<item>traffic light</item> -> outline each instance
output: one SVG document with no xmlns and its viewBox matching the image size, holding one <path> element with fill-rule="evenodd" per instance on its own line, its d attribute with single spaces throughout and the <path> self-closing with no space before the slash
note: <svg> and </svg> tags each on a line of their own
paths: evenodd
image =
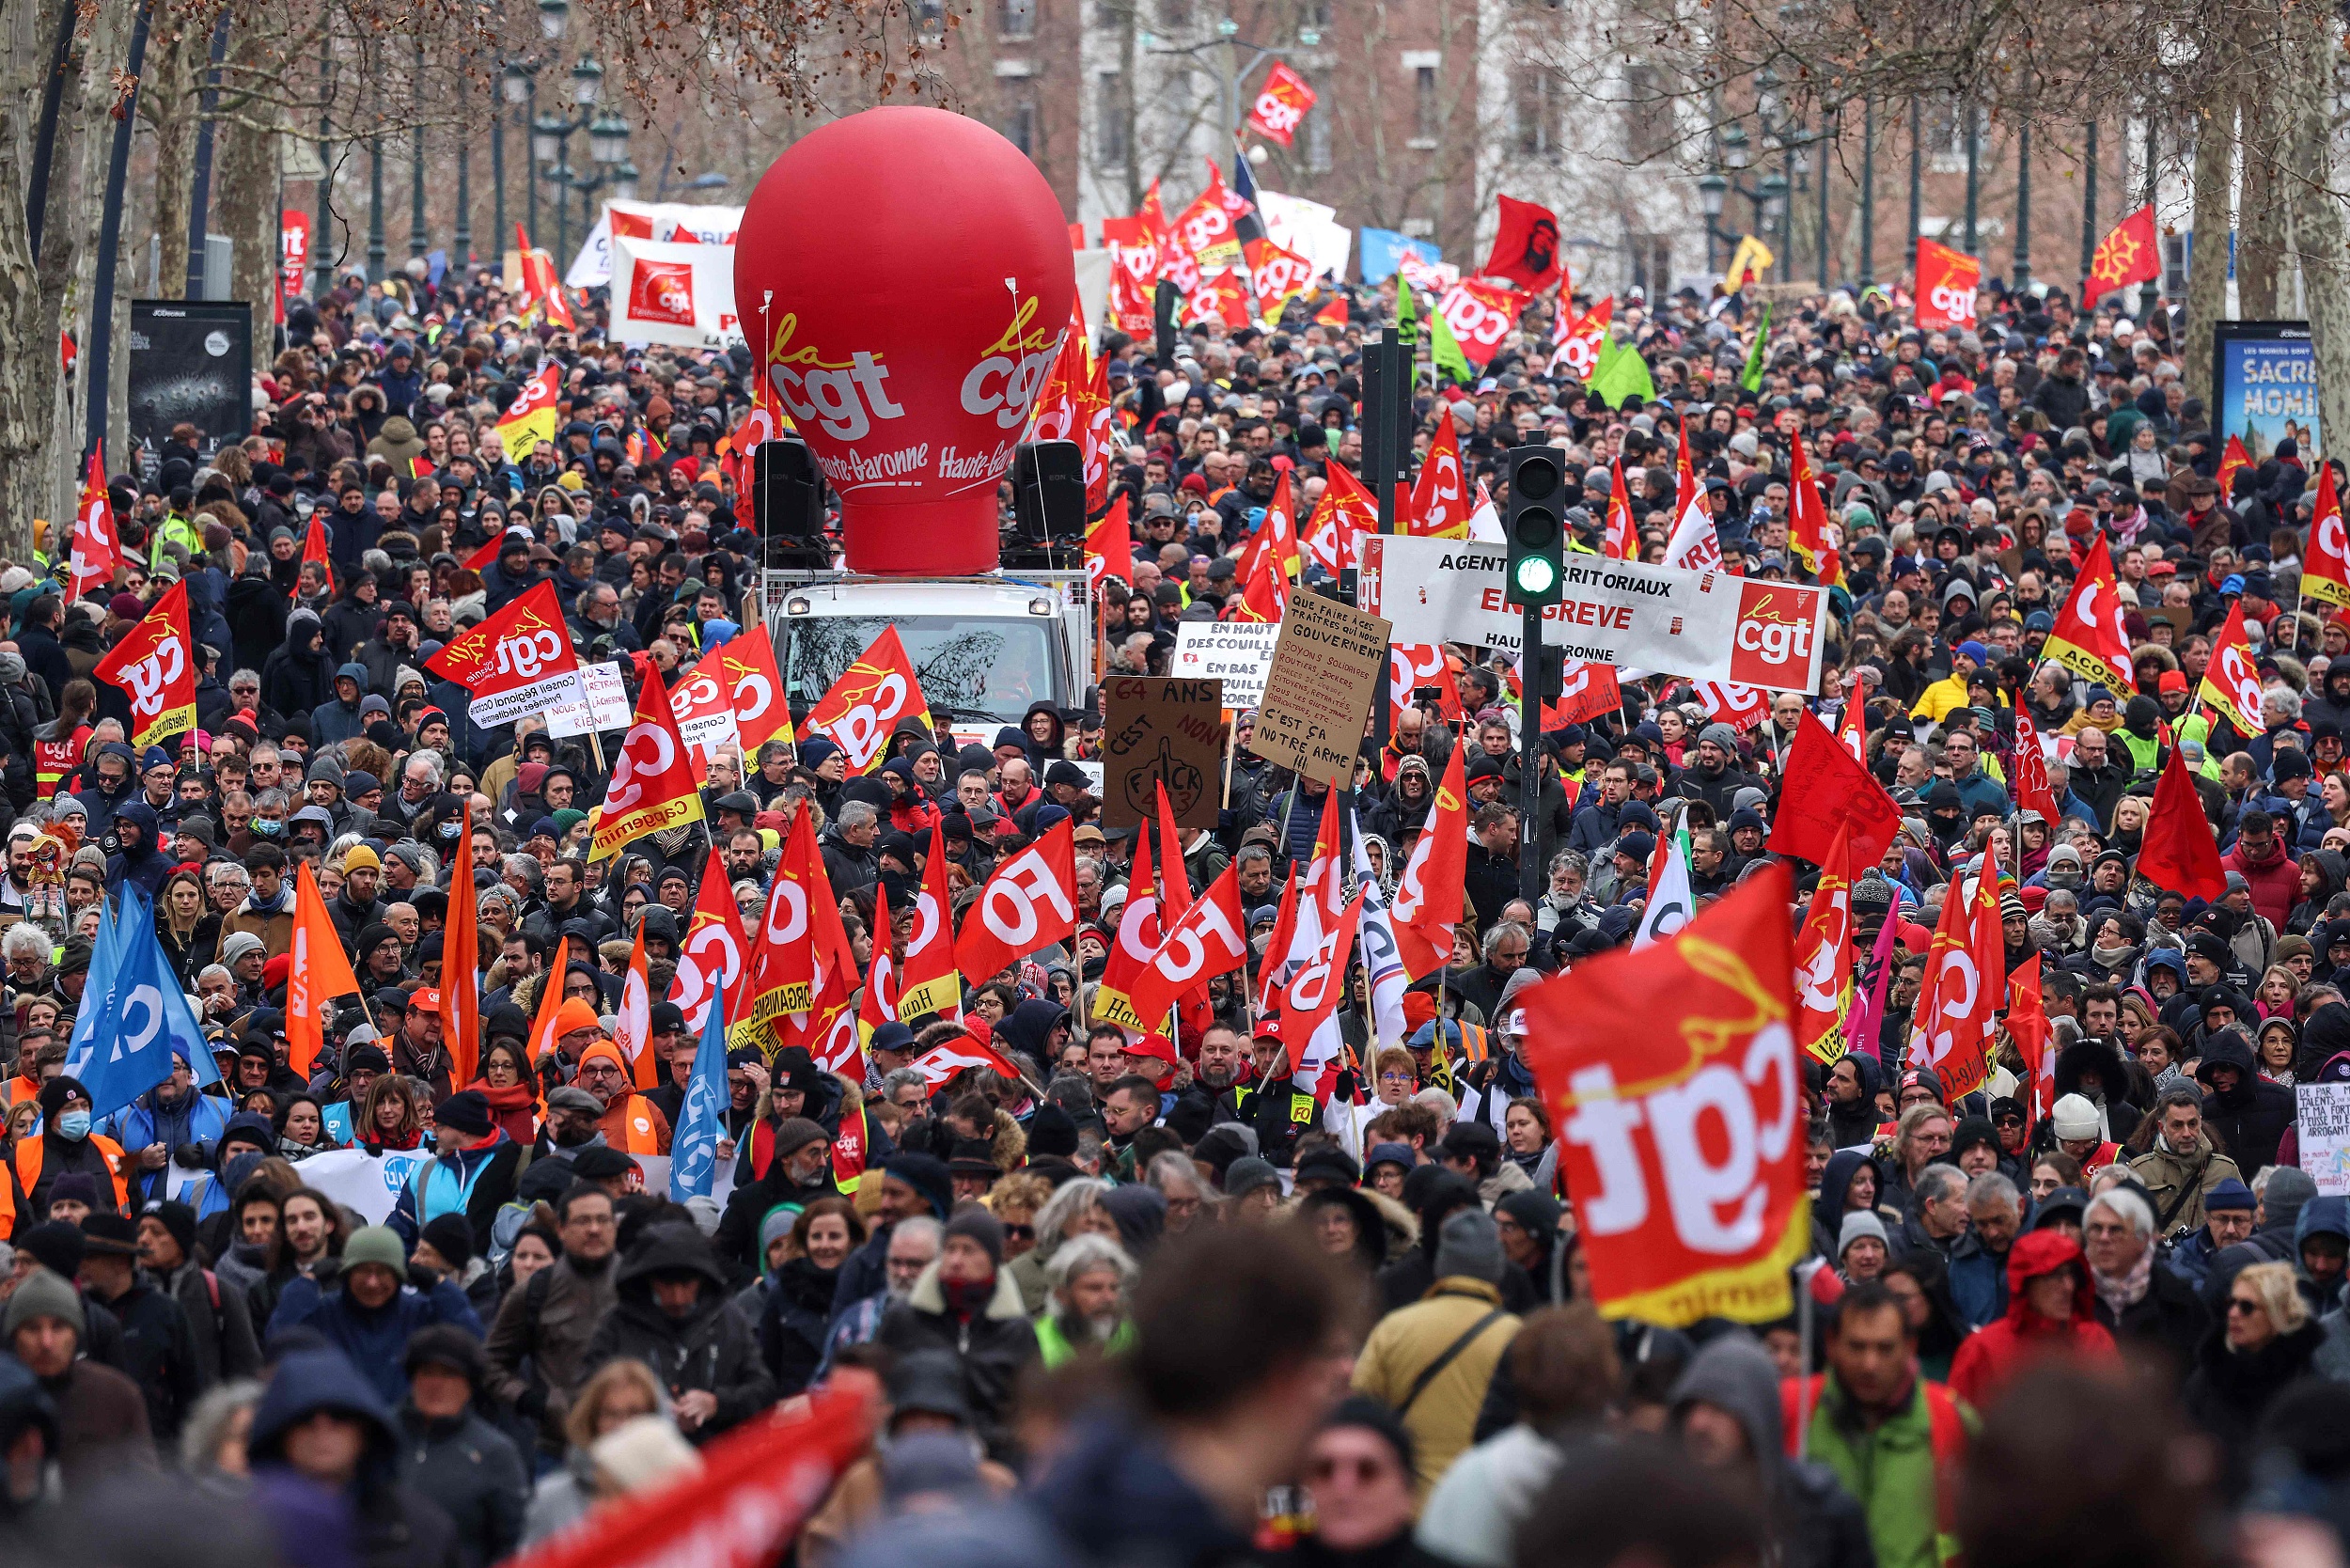
<svg viewBox="0 0 2350 1568">
<path fill-rule="evenodd" d="M 1512 448 L 1505 456 L 1510 498 L 1503 524 L 1509 553 L 1507 567 L 1509 602 L 1527 607 L 1552 605 L 1561 603 L 1565 529 L 1560 504 L 1564 475 L 1563 451 L 1544 444 Z"/>
</svg>

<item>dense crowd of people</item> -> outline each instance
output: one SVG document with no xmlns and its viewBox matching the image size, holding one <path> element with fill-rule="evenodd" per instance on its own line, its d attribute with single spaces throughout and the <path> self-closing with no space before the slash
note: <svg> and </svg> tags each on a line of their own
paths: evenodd
<svg viewBox="0 0 2350 1568">
<path fill-rule="evenodd" d="M 1384 1029 L 1358 969 L 1339 1011 L 1347 1070 L 1317 1094 L 1258 985 L 1287 884 L 1311 867 L 1325 789 L 1236 750 L 1220 822 L 1157 852 L 1195 892 L 1234 867 L 1253 951 L 1152 1038 L 1098 1020 L 1093 999 L 1140 846 L 1100 818 L 1096 699 L 962 742 L 938 704 L 862 776 L 822 738 L 718 750 L 696 823 L 590 858 L 588 823 L 619 736 L 551 738 L 541 717 L 486 727 L 424 661 L 459 632 L 551 580 L 580 656 L 679 676 L 759 623 L 763 544 L 727 451 L 754 395 L 750 355 L 633 349 L 524 319 L 494 280 L 400 276 L 294 302 L 247 441 L 199 454 L 188 431 L 111 496 L 128 560 L 94 592 L 68 594 L 63 530 L 0 575 L 7 1156 L 0 1160 L 0 1507 L 29 1548 L 128 1561 L 171 1550 L 285 1563 L 489 1564 L 700 1470 L 705 1445 L 827 1386 L 871 1388 L 878 1429 L 791 1544 L 803 1563 L 1241 1561 L 1935 1568 L 1943 1562 L 2340 1561 L 2350 1205 L 2302 1170 L 2295 1087 L 2350 1080 L 2350 666 L 2343 625 L 2297 592 L 2315 477 L 2289 440 L 2217 484 L 2221 437 L 2181 377 L 2172 321 L 1989 287 L 1976 332 L 1919 332 L 1899 295 L 1617 301 L 1660 396 L 1607 409 L 1554 359 L 1553 320 L 1594 302 L 1538 303 L 1473 383 L 1420 383 L 1415 452 L 1449 422 L 1468 473 L 1506 504 L 1505 448 L 1563 447 L 1578 542 L 1601 549 L 1614 470 L 1648 559 L 1666 552 L 1685 439 L 1724 555 L 1749 573 L 1832 584 L 1823 685 L 1734 725 L 1673 674 L 1624 680 L 1621 712 L 1522 735 L 1513 670 L 1477 646 L 1367 728 L 1350 799 L 1371 874 L 1392 891 L 1458 749 L 1469 795 L 1464 906 L 1451 952 Z M 1903 826 L 1851 894 L 1864 993 L 1879 932 L 1895 925 L 1880 1027 L 1809 1074 L 1813 1211 L 1799 1314 L 1773 1324 L 1650 1325 L 1596 1310 L 1549 1108 L 1524 1057 L 1524 991 L 1629 940 L 1668 840 L 1685 830 L 1700 902 L 1760 867 L 1796 723 L 1854 706 Z M 1242 558 L 1285 478 L 1309 536 L 1333 462 L 1360 466 L 1360 335 L 1393 310 L 1393 284 L 1294 304 L 1279 325 L 1101 339 L 1114 404 L 1110 475 L 1133 525 L 1097 600 L 1111 670 L 1164 674 L 1181 621 L 1241 615 Z M 614 1034 L 636 939 L 666 998 L 708 874 L 755 930 L 804 812 L 861 968 L 906 948 L 936 827 L 959 918 L 996 864 L 1066 823 L 1077 852 L 1073 937 L 965 986 L 961 1012 L 884 1022 L 840 1074 L 796 1048 L 730 1053 L 718 1195 L 675 1203 L 637 1162 L 671 1151 L 697 1042 L 676 1001 L 650 1008 L 658 1086 L 639 1088 Z M 2037 952 L 2059 1055 L 2046 1115 L 2004 1032 L 1982 1090 L 1955 1097 L 1906 1048 L 1931 932 L 1949 889 L 1990 864 L 2012 971 Z M 157 934 L 215 1053 L 102 1116 L 68 1066 L 104 909 L 131 883 L 153 898 Z M 200 646 L 196 730 L 134 750 L 128 697 L 93 666 L 178 582 Z M 294 879 L 308 869 L 359 980 L 306 1078 L 288 1059 Z M 2041 653 L 2092 541 L 2105 539 L 2129 596 L 2130 687 L 2092 687 Z M 2154 783 L 2175 750 L 2192 769 L 2229 880 L 2211 903 L 2137 874 Z M 2196 698 L 2216 626 L 2240 605 L 2264 688 L 2263 732 L 2239 734 Z M 306 1163 L 344 1150 L 429 1154 L 381 1224 L 305 1181 Z M 478 909 L 481 1035 L 468 1081 L 440 1032 L 451 901 Z M 562 367 L 558 432 L 508 460 L 496 416 L 544 362 Z M 1841 571 L 1789 549 L 1792 443 L 1821 477 Z M 2057 821 L 2014 804 L 2018 715 L 2044 740 Z M 914 1061 L 967 1036 L 1020 1068 L 931 1078 Z M 1524 767 L 1538 769 L 1540 890 L 1518 886 Z M 448 886 L 456 839 L 470 830 L 476 886 Z M 316 517 L 331 561 L 301 564 Z"/>
</svg>

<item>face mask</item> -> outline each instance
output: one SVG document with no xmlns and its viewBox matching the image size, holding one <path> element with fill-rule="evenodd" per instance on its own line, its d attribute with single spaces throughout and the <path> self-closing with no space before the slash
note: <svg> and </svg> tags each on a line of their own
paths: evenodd
<svg viewBox="0 0 2350 1568">
<path fill-rule="evenodd" d="M 439 824 L 439 833 L 442 838 L 453 839 L 458 836 L 462 823 L 454 822 L 448 822 Z"/>
<path fill-rule="evenodd" d="M 275 837 L 283 832 L 284 825 L 282 822 L 256 817 L 250 823 L 251 828 L 255 833 L 266 837 Z"/>
<path fill-rule="evenodd" d="M 63 1112 L 58 1118 L 57 1128 L 60 1135 L 70 1140 L 80 1141 L 88 1136 L 91 1125 L 91 1113 L 86 1109 L 75 1109 Z"/>
</svg>

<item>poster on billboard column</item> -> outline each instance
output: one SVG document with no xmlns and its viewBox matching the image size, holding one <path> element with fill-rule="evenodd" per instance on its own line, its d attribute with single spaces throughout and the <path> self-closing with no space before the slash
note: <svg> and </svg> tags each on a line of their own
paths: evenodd
<svg viewBox="0 0 2350 1568">
<path fill-rule="evenodd" d="M 252 315 L 250 306 L 237 302 L 133 300 L 130 306 L 128 377 L 128 428 L 133 444 L 159 451 L 177 424 L 192 424 L 199 433 L 198 450 L 208 457 L 225 444 L 250 434 L 252 420 Z"/>
<path fill-rule="evenodd" d="M 2311 470 L 2325 452 L 2320 429 L 2315 353 L 2309 322 L 2294 321 L 2229 321 L 2214 323 L 2217 396 L 2216 432 L 2222 444 L 2230 434 L 2241 440 L 2253 465 L 2275 456 L 2280 440 L 2296 440 L 2301 463 Z"/>
</svg>

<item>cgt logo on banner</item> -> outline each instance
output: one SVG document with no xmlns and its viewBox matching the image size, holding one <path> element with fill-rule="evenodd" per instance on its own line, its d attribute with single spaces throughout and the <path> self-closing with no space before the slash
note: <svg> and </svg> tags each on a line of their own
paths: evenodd
<svg viewBox="0 0 2350 1568">
<path fill-rule="evenodd" d="M 1692 920 L 1672 937 L 1642 949 L 1604 954 L 1526 994 L 1530 1063 L 1559 1131 L 1562 1178 L 1575 1195 L 1594 1298 L 1603 1315 L 1680 1327 L 1715 1315 L 1750 1323 L 1777 1320 L 1792 1309 L 1788 1270 L 1810 1245 L 1801 1068 L 1794 1031 L 1792 876 L 1776 863 Z"/>
<path fill-rule="evenodd" d="M 471 722 L 485 726 L 503 724 L 558 704 L 586 702 L 588 697 L 552 580 L 539 584 L 494 616 L 457 637 L 427 660 L 426 668 L 469 689 Z"/>
<path fill-rule="evenodd" d="M 693 267 L 689 264 L 639 259 L 632 271 L 627 312 L 631 319 L 689 327 L 695 323 Z"/>
<path fill-rule="evenodd" d="M 1740 602 L 1731 644 L 1730 677 L 1734 683 L 1781 690 L 1809 690 L 1817 627 L 1802 589 L 1791 585 L 1741 579 Z"/>
<path fill-rule="evenodd" d="M 1977 258 L 1920 237 L 1916 260 L 1916 322 L 1921 330 L 1974 331 L 1977 323 L 1976 296 L 1982 266 Z"/>
</svg>

